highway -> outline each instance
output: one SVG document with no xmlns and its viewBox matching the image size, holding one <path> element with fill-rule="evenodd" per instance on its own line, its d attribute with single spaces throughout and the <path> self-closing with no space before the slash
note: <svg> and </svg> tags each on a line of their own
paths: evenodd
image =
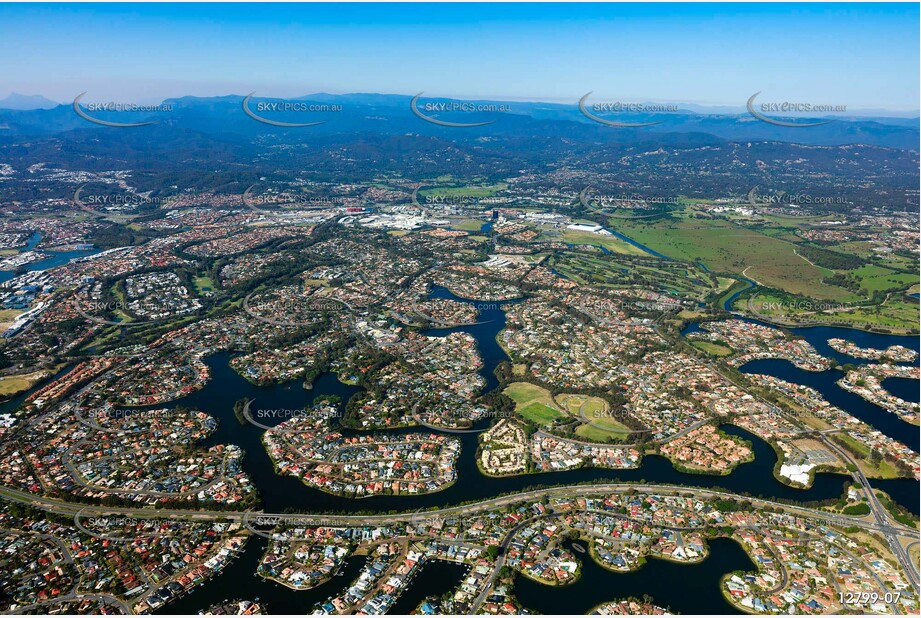
<svg viewBox="0 0 921 618">
<path fill-rule="evenodd" d="M 845 461 L 849 463 L 854 471 L 852 475 L 856 482 L 860 483 L 863 488 L 874 519 L 877 523 L 878 529 L 884 536 L 894 554 L 905 571 L 913 588 L 919 590 L 919 579 L 918 566 L 911 558 L 909 553 L 898 537 L 905 536 L 904 531 L 905 527 L 892 519 L 888 511 L 880 502 L 869 481 L 860 468 L 852 459 L 847 451 L 836 444 L 825 435 L 821 434 L 819 439 Z M 918 540 L 918 531 L 911 531 L 911 539 Z"/>
<path fill-rule="evenodd" d="M 862 529 L 918 537 L 918 531 L 897 523 L 881 523 L 800 506 L 713 490 L 672 485 L 621 483 L 549 487 L 492 498 L 474 503 L 437 509 L 393 514 L 368 514 L 342 515 L 318 513 L 266 513 L 258 511 L 163 509 L 149 509 L 129 507 L 110 507 L 68 502 L 33 494 L 13 488 L 0 486 L 0 497 L 62 515 L 117 515 L 138 518 L 192 520 L 206 521 L 220 519 L 243 522 L 259 516 L 283 521 L 289 519 L 302 524 L 354 526 L 380 525 L 418 521 L 421 516 L 447 519 L 466 516 L 524 501 L 537 501 L 544 497 L 572 498 L 634 491 L 659 495 L 677 495 L 695 498 L 717 498 L 751 502 L 757 508 L 771 508 L 780 509 L 788 513 L 840 526 L 854 526 Z"/>
<path fill-rule="evenodd" d="M 873 501 L 874 520 L 869 520 L 833 514 L 815 509 L 711 490 L 669 485 L 619 483 L 546 488 L 497 497 L 471 504 L 443 508 L 429 511 L 392 514 L 363 514 L 351 515 L 268 513 L 249 511 L 198 511 L 171 509 L 116 508 L 72 503 L 32 494 L 8 487 L 0 487 L 0 497 L 54 513 L 73 516 L 114 515 L 138 518 L 202 521 L 225 519 L 240 522 L 248 526 L 254 517 L 264 517 L 280 523 L 286 520 L 296 521 L 298 525 L 360 526 L 418 522 L 420 517 L 449 519 L 469 516 L 500 507 L 525 501 L 537 501 L 545 497 L 574 497 L 622 493 L 632 491 L 706 499 L 718 498 L 750 501 L 757 508 L 778 508 L 789 514 L 840 526 L 854 526 L 864 530 L 883 533 L 903 567 L 911 562 L 908 552 L 898 540 L 898 536 L 918 538 L 918 531 L 890 521 L 884 507 L 877 500 Z M 507 548 L 517 532 L 537 518 L 528 518 L 505 534 L 500 545 L 502 550 L 487 584 L 475 600 L 471 610 L 475 611 L 483 602 L 504 563 Z M 913 569 L 905 569 L 913 587 L 917 590 L 917 572 Z M 862 479 L 862 474 L 856 473 L 855 478 Z M 877 583 L 886 589 L 877 577 Z M 556 515 L 551 512 L 541 516 Z"/>
<path fill-rule="evenodd" d="M 679 495 L 699 499 L 725 499 L 751 502 L 755 508 L 769 508 L 816 521 L 843 527 L 855 527 L 865 531 L 880 533 L 886 540 L 914 590 L 919 590 L 918 566 L 912 561 L 908 547 L 918 542 L 918 531 L 895 521 L 876 496 L 869 481 L 848 453 L 828 439 L 824 433 L 818 432 L 818 436 L 828 448 L 856 470 L 852 475 L 865 489 L 872 516 L 867 518 L 845 516 L 811 508 L 714 490 L 673 485 L 618 483 L 550 487 L 491 498 L 470 504 L 440 508 L 429 511 L 379 514 L 334 515 L 322 513 L 266 513 L 250 510 L 239 511 L 171 509 L 154 509 L 139 507 L 107 507 L 73 502 L 34 494 L 11 487 L 0 486 L 0 497 L 50 512 L 71 517 L 115 515 L 138 518 L 198 521 L 229 520 L 248 525 L 256 515 L 282 521 L 290 520 L 302 525 L 357 526 L 391 525 L 395 523 L 411 523 L 421 517 L 462 518 L 516 503 L 539 500 L 543 498 L 570 498 L 595 495 L 620 494 L 631 491 L 661 495 Z M 75 479 L 81 480 L 68 454 L 64 459 L 65 466 Z M 502 551 L 490 581 L 494 580 L 505 561 Z M 503 550 L 513 537 L 517 528 L 506 535 L 502 542 Z M 476 608 L 481 604 L 488 590 L 489 586 L 476 598 Z"/>
<path fill-rule="evenodd" d="M 855 470 L 852 474 L 853 479 L 863 487 L 875 522 L 875 530 L 883 534 L 893 553 L 901 565 L 914 589 L 919 590 L 919 567 L 911 558 L 909 553 L 899 540 L 899 536 L 908 536 L 914 540 L 919 538 L 919 532 L 893 521 L 889 513 L 879 501 L 870 482 L 848 452 L 829 439 L 828 434 L 838 430 L 838 428 L 823 431 L 803 430 L 802 433 L 814 433 L 829 450 L 839 456 L 843 462 Z M 776 405 L 765 400 L 756 394 L 752 394 L 757 400 L 779 414 L 789 419 L 797 426 L 803 427 L 798 421 Z M 706 364 L 725 379 L 741 388 L 731 377 L 722 372 L 711 362 Z M 665 336 L 656 329 L 660 336 Z"/>
</svg>

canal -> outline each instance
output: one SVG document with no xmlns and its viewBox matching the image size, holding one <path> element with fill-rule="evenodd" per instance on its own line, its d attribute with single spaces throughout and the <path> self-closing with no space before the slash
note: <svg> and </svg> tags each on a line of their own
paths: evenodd
<svg viewBox="0 0 921 618">
<path fill-rule="evenodd" d="M 584 614 L 600 604 L 628 597 L 641 598 L 645 595 L 650 596 L 655 604 L 681 614 L 706 615 L 741 614 L 726 600 L 719 587 L 723 575 L 737 571 L 755 571 L 757 567 L 737 542 L 726 537 L 708 540 L 709 554 L 704 561 L 691 565 L 650 557 L 644 566 L 629 572 L 616 572 L 603 568 L 587 554 L 575 554 L 581 563 L 581 576 L 572 584 L 560 587 L 541 584 L 519 574 L 515 575 L 515 592 L 522 605 L 543 614 L 559 614 L 563 615 Z M 572 552 L 572 541 L 566 541 L 562 545 Z"/>
<path fill-rule="evenodd" d="M 43 259 L 23 266 L 22 269 L 29 272 L 41 271 L 66 264 L 72 259 L 82 257 L 86 257 L 101 252 L 97 249 L 79 250 L 57 251 L 42 249 L 40 251 L 48 256 Z M 29 239 L 25 247 L 20 250 L 24 251 L 32 251 L 42 241 L 42 235 L 36 231 Z M 0 283 L 8 281 L 14 278 L 16 270 L 0 270 Z"/>
<path fill-rule="evenodd" d="M 299 381 L 261 387 L 251 384 L 229 367 L 230 353 L 220 353 L 206 359 L 213 377 L 205 387 L 173 403 L 202 410 L 220 419 L 219 427 L 205 444 L 234 443 L 245 449 L 244 468 L 260 491 L 264 509 L 269 512 L 296 511 L 342 513 L 356 510 L 407 511 L 485 499 L 501 494 L 519 492 L 534 488 L 598 482 L 646 482 L 728 490 L 763 498 L 799 501 L 827 500 L 840 497 L 848 477 L 840 474 L 817 473 L 810 489 L 796 489 L 778 481 L 773 472 L 777 458 L 773 448 L 756 436 L 736 426 L 724 426 L 727 432 L 751 441 L 755 455 L 754 461 L 742 465 L 729 475 L 694 474 L 677 471 L 664 457 L 646 456 L 638 469 L 614 470 L 587 468 L 566 471 L 496 478 L 483 475 L 475 463 L 478 433 L 455 434 L 462 444 L 455 483 L 442 491 L 431 494 L 411 496 L 372 496 L 357 500 L 333 495 L 306 486 L 294 477 L 277 475 L 261 442 L 263 429 L 249 423 L 241 425 L 233 413 L 233 403 L 241 398 L 254 399 L 253 409 L 304 409 L 321 395 L 337 395 L 345 402 L 360 391 L 357 387 L 342 384 L 333 373 L 321 374 L 310 390 L 303 389 Z M 508 358 L 496 338 L 505 325 L 505 312 L 498 308 L 498 303 L 474 303 L 480 311 L 477 324 L 424 331 L 430 336 L 444 336 L 451 332 L 467 332 L 475 338 L 484 363 L 479 373 L 487 380 L 487 391 L 499 385 L 493 372 L 497 365 Z M 895 489 L 894 500 L 918 514 L 917 481 L 898 479 L 888 484 Z M 864 414 L 875 427 L 878 422 L 906 440 L 912 427 L 883 410 L 880 414 Z M 753 367 L 783 378 L 792 366 L 783 360 L 765 367 L 757 364 Z M 431 297 L 473 302 L 454 295 L 444 288 L 434 287 Z M 861 398 L 853 396 L 845 401 L 845 408 L 870 405 Z M 822 373 L 802 372 L 800 379 L 816 378 Z M 387 431 L 405 433 L 424 430 L 418 427 Z M 357 431 L 339 426 L 338 431 L 353 436 Z M 833 388 L 844 396 L 852 395 L 832 384 Z M 894 420 L 904 426 L 889 425 Z"/>
<path fill-rule="evenodd" d="M 423 564 L 417 574 L 387 613 L 391 615 L 409 615 L 428 597 L 439 598 L 455 589 L 461 582 L 465 575 L 469 570 L 468 566 L 457 563 L 432 559 Z"/>
<path fill-rule="evenodd" d="M 265 538 L 253 536 L 244 546 L 235 559 L 215 577 L 205 582 L 182 598 L 161 608 L 155 613 L 169 615 L 194 615 L 212 605 L 235 599 L 257 600 L 266 604 L 269 612 L 273 614 L 302 615 L 310 614 L 315 604 L 325 602 L 345 589 L 358 575 L 366 562 L 366 557 L 353 555 L 348 558 L 334 577 L 319 586 L 306 590 L 297 591 L 256 575 L 257 569 L 268 542 Z"/>
<path fill-rule="evenodd" d="M 332 372 L 320 375 L 308 391 L 299 380 L 271 386 L 254 386 L 230 368 L 231 353 L 224 352 L 205 359 L 213 377 L 202 389 L 172 403 L 201 410 L 219 418 L 219 428 L 203 444 L 234 443 L 246 450 L 243 465 L 260 492 L 263 508 L 269 512 L 293 511 L 339 513 L 360 511 L 411 511 L 427 507 L 451 505 L 534 488 L 597 482 L 644 482 L 721 489 L 767 498 L 800 501 L 825 500 L 840 497 L 848 476 L 818 472 L 810 489 L 795 489 L 780 482 L 772 475 L 777 456 L 767 443 L 737 426 L 723 425 L 724 431 L 752 442 L 755 458 L 726 476 L 678 472 L 667 459 L 657 456 L 645 456 L 640 468 L 633 470 L 580 469 L 561 472 L 498 478 L 483 476 L 475 464 L 478 433 L 456 434 L 462 443 L 456 483 L 440 492 L 419 496 L 376 496 L 356 500 L 332 495 L 308 487 L 293 477 L 277 475 L 261 442 L 263 429 L 249 423 L 241 424 L 233 414 L 233 404 L 241 398 L 254 399 L 253 409 L 304 409 L 322 395 L 338 395 L 345 403 L 361 389 L 340 382 Z M 710 556 L 697 566 L 652 559 L 642 568 L 632 573 L 611 573 L 583 554 L 582 577 L 574 584 L 558 589 L 516 576 L 516 593 L 525 607 L 545 613 L 583 613 L 598 604 L 628 596 L 650 595 L 659 604 L 680 612 L 722 614 L 735 612 L 718 590 L 722 575 L 737 570 L 753 570 L 754 565 L 737 543 L 727 538 L 710 541 Z M 314 589 L 296 592 L 254 575 L 267 540 L 254 537 L 220 575 L 165 609 L 164 613 L 193 613 L 226 599 L 240 597 L 265 601 L 272 613 L 302 614 L 341 591 L 359 573 L 365 558 L 350 557 L 337 577 Z M 835 404 L 918 449 L 917 429 L 834 385 L 836 372 L 802 372 L 784 360 L 750 362 L 742 371 L 766 373 L 815 387 Z M 505 325 L 505 313 L 494 303 L 476 303 L 481 311 L 477 324 L 447 329 L 428 329 L 427 335 L 444 336 L 452 332 L 466 332 L 474 336 L 484 362 L 480 370 L 489 390 L 499 386 L 493 371 L 500 362 L 509 359 L 495 338 Z M 412 611 L 424 597 L 450 591 L 461 578 L 463 566 L 434 561 L 424 566 L 393 611 Z M 872 482 L 890 496 L 918 516 L 918 483 L 908 478 Z M 818 340 L 844 329 L 799 329 L 823 352 Z M 860 338 L 860 344 L 886 348 L 894 339 L 875 334 Z M 433 288 L 432 297 L 451 298 L 468 303 L 443 288 Z M 407 428 L 386 433 L 428 431 L 420 428 Z M 345 435 L 354 435 L 355 430 L 337 427 Z M 910 389 L 912 385 L 898 385 L 894 389 Z M 852 330 L 844 337 L 856 341 Z"/>
</svg>

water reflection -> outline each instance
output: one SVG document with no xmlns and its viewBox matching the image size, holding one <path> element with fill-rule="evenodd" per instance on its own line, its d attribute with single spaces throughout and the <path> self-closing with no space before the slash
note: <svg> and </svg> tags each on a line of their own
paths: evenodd
<svg viewBox="0 0 921 618">
<path fill-rule="evenodd" d="M 757 567 L 737 542 L 726 537 L 709 540 L 709 555 L 703 562 L 691 565 L 653 558 L 648 559 L 645 565 L 637 570 L 623 573 L 611 571 L 602 567 L 587 554 L 575 554 L 581 562 L 581 576 L 575 583 L 563 587 L 547 586 L 517 574 L 515 578 L 515 593 L 524 607 L 546 614 L 584 614 L 600 604 L 628 597 L 642 598 L 645 594 L 651 596 L 655 604 L 683 614 L 714 615 L 741 613 L 725 600 L 719 587 L 722 576 L 735 571 L 756 571 Z M 572 543 L 567 541 L 562 545 L 572 551 Z"/>
</svg>

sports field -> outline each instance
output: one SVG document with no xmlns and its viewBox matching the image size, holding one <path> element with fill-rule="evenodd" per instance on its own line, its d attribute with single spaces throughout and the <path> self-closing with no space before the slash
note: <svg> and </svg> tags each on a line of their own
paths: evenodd
<svg viewBox="0 0 921 618">
<path fill-rule="evenodd" d="M 563 418 L 564 414 L 559 410 L 553 400 L 552 394 L 547 390 L 539 386 L 524 382 L 513 382 L 502 392 L 516 402 L 516 412 L 526 419 L 538 424 L 547 425 L 559 418 Z"/>
<path fill-rule="evenodd" d="M 629 428 L 612 417 L 609 404 L 601 398 L 578 394 L 561 394 L 556 397 L 556 403 L 571 416 L 584 422 L 577 427 L 575 433 L 586 440 L 604 442 L 614 439 L 622 440 L 629 436 Z"/>
</svg>

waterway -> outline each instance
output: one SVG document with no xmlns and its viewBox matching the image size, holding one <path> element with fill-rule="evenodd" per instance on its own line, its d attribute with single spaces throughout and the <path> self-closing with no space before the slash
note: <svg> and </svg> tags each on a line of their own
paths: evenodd
<svg viewBox="0 0 921 618">
<path fill-rule="evenodd" d="M 315 512 L 347 512 L 355 510 L 404 511 L 481 499 L 540 486 L 555 486 L 594 481 L 642 481 L 724 489 L 765 497 L 805 501 L 840 497 L 846 476 L 819 472 L 810 490 L 794 489 L 779 482 L 772 474 L 777 455 L 767 443 L 739 427 L 724 424 L 723 431 L 751 441 L 755 458 L 726 476 L 687 474 L 676 471 L 669 461 L 659 456 L 646 456 L 640 469 L 616 471 L 589 468 L 564 472 L 502 478 L 485 477 L 475 465 L 477 434 L 462 434 L 457 483 L 442 492 L 421 496 L 378 496 L 355 501 L 309 488 L 294 478 L 276 475 L 260 441 L 263 430 L 250 424 L 240 426 L 232 411 L 233 402 L 242 397 L 255 398 L 254 407 L 301 409 L 322 394 L 334 394 L 346 401 L 360 389 L 339 382 L 334 374 L 322 374 L 308 391 L 297 382 L 265 387 L 251 385 L 228 366 L 231 355 L 223 352 L 207 359 L 213 378 L 204 388 L 176 403 L 206 410 L 220 419 L 219 428 L 207 443 L 237 443 L 247 451 L 243 466 L 260 490 L 265 510 L 276 513 L 291 509 Z M 601 603 L 624 597 L 650 595 L 656 603 L 682 613 L 709 614 L 738 613 L 722 596 L 718 583 L 725 573 L 756 568 L 742 548 L 730 539 L 712 539 L 707 560 L 691 566 L 651 558 L 643 568 L 629 573 L 612 573 L 581 553 L 582 575 L 576 583 L 559 589 L 516 576 L 516 594 L 525 607 L 544 613 L 568 614 L 583 613 Z M 266 601 L 270 612 L 299 614 L 339 592 L 356 576 L 364 560 L 352 557 L 342 570 L 347 574 L 313 590 L 296 592 L 254 576 L 266 540 L 254 539 L 229 569 L 194 593 L 167 608 L 172 613 L 188 613 L 237 594 Z M 495 337 L 505 324 L 505 314 L 490 303 L 476 303 L 480 311 L 478 324 L 448 329 L 432 329 L 425 334 L 440 337 L 459 330 L 475 336 L 484 364 L 480 372 L 487 380 L 487 391 L 498 386 L 493 371 L 507 357 Z M 425 596 L 443 594 L 458 584 L 462 567 L 442 562 L 429 562 L 394 607 L 392 613 L 411 612 Z M 851 395 L 834 385 L 832 372 L 801 372 L 785 361 L 759 361 L 744 368 L 811 382 L 821 381 L 825 390 Z M 874 425 L 880 424 L 906 440 L 911 427 L 888 413 L 866 409 L 869 404 L 857 396 L 839 402 L 852 412 L 859 406 Z M 919 511 L 917 482 L 905 478 L 873 483 L 917 515 Z M 434 288 L 433 297 L 464 301 L 442 288 Z M 871 335 L 874 346 L 880 347 L 879 335 Z"/>
<path fill-rule="evenodd" d="M 474 301 L 457 296 L 442 286 L 433 285 L 429 298 L 453 300 L 471 305 L 477 308 L 478 316 L 475 324 L 449 328 L 434 328 L 422 331 L 423 335 L 434 337 L 443 337 L 455 332 L 465 332 L 476 339 L 478 351 L 484 363 L 478 372 L 486 381 L 483 393 L 490 392 L 500 385 L 495 375 L 495 369 L 501 362 L 510 360 L 503 348 L 499 345 L 497 337 L 500 331 L 505 328 L 506 313 L 500 306 L 519 303 L 521 299 L 497 302 Z"/>
<path fill-rule="evenodd" d="M 807 371 L 798 368 L 788 361 L 781 359 L 758 359 L 741 366 L 740 371 L 747 374 L 766 374 L 794 383 L 810 387 L 819 392 L 827 401 L 869 424 L 884 434 L 907 445 L 917 452 L 921 441 L 918 427 L 908 423 L 896 415 L 854 393 L 846 390 L 837 385 L 837 380 L 843 376 L 842 371 L 832 370 L 817 372 Z M 917 386 L 914 395 L 914 401 L 918 400 Z"/>
<path fill-rule="evenodd" d="M 905 422 L 896 415 L 838 386 L 837 382 L 842 376 L 841 371 L 836 369 L 818 372 L 802 370 L 783 359 L 759 359 L 745 364 L 740 369 L 743 373 L 771 375 L 784 380 L 813 388 L 832 404 L 859 418 L 890 438 L 897 440 L 917 451 L 921 448 L 921 434 L 918 427 Z M 865 364 L 873 362 L 837 352 L 826 343 L 831 338 L 842 338 L 852 341 L 860 346 L 881 349 L 894 345 L 900 345 L 919 351 L 919 338 L 910 336 L 894 336 L 842 328 L 821 326 L 790 329 L 794 335 L 804 338 L 822 355 L 835 359 L 840 363 Z M 917 516 L 921 511 L 921 483 L 912 479 L 870 479 L 873 486 L 889 494 L 894 500 Z M 891 379 L 884 382 L 884 387 L 907 401 L 919 402 L 919 386 L 917 380 L 903 379 Z M 700 331 L 700 326 L 695 323 L 685 328 L 682 335 Z M 752 323 L 768 326 L 772 326 L 757 320 L 738 318 Z"/>
<path fill-rule="evenodd" d="M 333 495 L 308 487 L 293 477 L 277 475 L 261 442 L 262 429 L 252 424 L 240 425 L 232 411 L 234 402 L 242 398 L 254 399 L 252 410 L 271 409 L 298 410 L 310 405 L 320 395 L 335 394 L 345 402 L 359 390 L 340 382 L 333 373 L 320 375 L 311 390 L 304 390 L 298 381 L 260 388 L 248 382 L 229 367 L 230 353 L 221 353 L 206 359 L 213 377 L 204 388 L 173 403 L 202 410 L 217 417 L 221 421 L 218 429 L 205 444 L 234 443 L 246 450 L 243 466 L 259 489 L 266 512 L 281 512 L 288 509 L 312 512 L 345 512 L 360 509 L 405 511 L 482 499 L 533 488 L 592 482 L 651 482 L 725 489 L 760 497 L 803 501 L 832 499 L 841 495 L 846 478 L 841 474 L 817 473 L 813 486 L 807 490 L 796 489 L 779 482 L 772 473 L 777 456 L 769 445 L 756 436 L 734 426 L 727 427 L 728 432 L 752 441 L 756 460 L 741 466 L 732 474 L 724 476 L 678 472 L 664 457 L 646 456 L 639 469 L 615 470 L 588 468 L 557 472 L 496 478 L 483 475 L 476 465 L 477 433 L 457 434 L 463 446 L 457 464 L 457 481 L 445 490 L 431 494 L 412 496 L 373 496 L 357 500 Z M 484 362 L 480 372 L 487 381 L 487 392 L 498 384 L 494 374 L 495 366 L 509 358 L 495 338 L 505 324 L 505 313 L 494 303 L 478 303 L 457 297 L 445 289 L 435 287 L 432 296 L 476 304 L 480 311 L 477 324 L 447 329 L 434 329 L 425 333 L 440 337 L 456 331 L 468 332 L 475 337 Z M 388 432 L 407 433 L 421 429 L 407 428 Z M 354 435 L 355 430 L 339 427 L 344 435 Z"/>
<path fill-rule="evenodd" d="M 407 615 L 412 613 L 426 597 L 432 597 L 439 598 L 457 587 L 469 569 L 467 565 L 439 560 L 430 560 L 421 566 L 419 571 L 406 589 L 386 614 L 393 615 Z"/>
<path fill-rule="evenodd" d="M 333 495 L 308 487 L 293 477 L 277 475 L 261 442 L 262 429 L 252 424 L 241 425 L 232 412 L 234 402 L 242 398 L 254 399 L 252 410 L 269 409 L 298 410 L 310 405 L 319 395 L 330 394 L 339 396 L 345 402 L 360 389 L 341 383 L 333 373 L 321 374 L 310 391 L 303 389 L 299 381 L 264 387 L 252 385 L 229 367 L 230 353 L 221 353 L 206 359 L 213 377 L 204 388 L 174 403 L 202 410 L 220 419 L 219 427 L 205 444 L 234 443 L 246 450 L 243 466 L 259 490 L 266 512 L 280 512 L 290 509 L 311 512 L 348 512 L 357 509 L 410 511 L 422 508 L 486 499 L 500 494 L 524 491 L 531 488 L 594 482 L 650 482 L 722 489 L 768 498 L 802 501 L 833 499 L 840 496 L 847 476 L 828 473 L 816 474 L 813 486 L 807 490 L 793 488 L 778 481 L 772 473 L 777 458 L 772 448 L 758 437 L 734 426 L 726 426 L 726 432 L 751 440 L 755 454 L 754 461 L 741 465 L 730 475 L 691 474 L 677 471 L 667 459 L 657 456 L 645 456 L 640 469 L 610 470 L 594 468 L 497 478 L 484 476 L 476 465 L 475 455 L 478 444 L 478 433 L 456 434 L 463 446 L 457 464 L 457 481 L 441 492 L 414 496 L 374 496 L 357 500 Z M 440 337 L 454 331 L 468 332 L 476 338 L 484 363 L 480 372 L 487 380 L 487 390 L 496 387 L 495 367 L 508 357 L 495 338 L 505 323 L 505 314 L 492 303 L 477 303 L 481 310 L 478 324 L 426 332 Z M 864 415 L 893 431 L 899 430 L 898 437 L 905 439 L 913 428 L 886 411 L 874 415 L 871 411 Z M 769 367 L 753 366 L 788 378 L 789 363 L 780 360 Z M 453 295 L 443 288 L 435 288 L 432 295 L 468 302 Z M 846 409 L 859 405 L 869 405 L 860 397 L 845 402 Z M 388 431 L 402 433 L 428 430 L 417 428 Z M 916 498 L 904 506 L 918 512 Z M 893 497 L 903 504 L 909 492 L 899 492 L 902 498 Z M 355 430 L 339 427 L 345 435 L 354 435 Z M 804 372 L 809 379 L 822 374 Z M 837 391 L 848 394 L 832 383 Z"/>
<path fill-rule="evenodd" d="M 335 577 L 312 589 L 296 591 L 256 575 L 257 568 L 268 543 L 267 539 L 253 536 L 245 545 L 237 557 L 214 578 L 206 582 L 182 598 L 161 608 L 155 613 L 173 615 L 194 615 L 212 605 L 235 599 L 261 600 L 271 614 L 305 615 L 310 614 L 314 604 L 325 602 L 345 589 L 358 575 L 366 562 L 366 557 L 353 555 L 347 558 Z"/>
<path fill-rule="evenodd" d="M 723 302 L 723 309 L 727 311 L 733 311 L 732 306 L 735 301 L 746 291 L 757 285 L 752 279 L 740 276 L 738 278 L 748 285 L 736 291 Z"/>
<path fill-rule="evenodd" d="M 702 563 L 689 565 L 650 557 L 644 566 L 637 570 L 628 572 L 614 572 L 602 567 L 587 554 L 575 554 L 581 563 L 581 576 L 575 583 L 561 587 L 547 586 L 516 573 L 515 590 L 518 599 L 525 607 L 544 614 L 580 615 L 586 613 L 600 604 L 628 597 L 641 598 L 645 595 L 652 597 L 654 603 L 681 614 L 710 615 L 737 614 L 741 613 L 725 600 L 720 589 L 720 581 L 725 574 L 735 571 L 754 571 L 757 567 L 737 542 L 726 537 L 709 540 L 709 555 Z M 572 542 L 564 542 L 563 546 L 572 552 Z"/>
<path fill-rule="evenodd" d="M 893 395 L 907 401 L 919 402 L 919 381 L 914 379 L 893 377 L 882 380 L 881 385 L 884 389 Z"/>
<path fill-rule="evenodd" d="M 768 498 L 803 501 L 839 498 L 848 476 L 828 473 L 816 474 L 813 486 L 806 491 L 782 484 L 772 475 L 777 456 L 767 443 L 741 428 L 725 425 L 724 431 L 751 441 L 756 458 L 725 476 L 681 473 L 665 458 L 648 455 L 636 470 L 581 469 L 561 472 L 498 478 L 482 476 L 475 463 L 478 433 L 457 434 L 462 443 L 456 483 L 440 492 L 418 496 L 377 496 L 354 500 L 311 489 L 293 477 L 277 475 L 261 442 L 263 429 L 248 423 L 241 425 L 233 413 L 233 403 L 242 398 L 254 399 L 252 409 L 304 409 L 321 395 L 336 394 L 345 402 L 361 389 L 340 382 L 333 373 L 321 374 L 308 391 L 297 381 L 262 387 L 251 384 L 230 368 L 231 353 L 218 353 L 206 359 L 213 378 L 201 389 L 173 403 L 206 411 L 220 420 L 217 430 L 204 444 L 233 443 L 247 451 L 242 465 L 259 490 L 263 508 L 268 512 L 301 511 L 307 512 L 408 511 L 434 506 L 445 506 L 535 488 L 594 482 L 646 482 L 721 489 Z M 722 614 L 733 611 L 718 590 L 719 577 L 732 570 L 752 570 L 753 565 L 736 542 L 719 538 L 711 543 L 711 557 L 694 567 L 651 559 L 642 570 L 625 574 L 608 572 L 583 554 L 583 577 L 576 583 L 558 590 L 518 577 L 518 596 L 525 606 L 546 613 L 581 613 L 602 602 L 625 596 L 652 595 L 656 602 L 681 612 Z M 225 599 L 243 597 L 267 602 L 272 613 L 304 614 L 317 602 L 341 591 L 357 574 L 365 559 L 352 557 L 343 568 L 344 575 L 312 590 L 296 592 L 254 576 L 266 540 L 254 538 L 219 576 L 164 610 L 169 613 L 192 613 Z M 917 448 L 917 430 L 887 412 L 857 407 L 873 405 L 834 386 L 832 372 L 801 372 L 785 361 L 758 361 L 745 366 L 744 371 L 764 372 L 843 393 L 842 407 Z M 458 331 L 473 334 L 484 362 L 480 370 L 490 390 L 499 385 L 493 372 L 499 363 L 509 359 L 495 338 L 505 325 L 505 316 L 496 303 L 474 303 L 480 310 L 478 324 L 425 331 L 430 336 L 443 336 Z M 438 591 L 426 583 L 432 577 L 449 589 L 457 583 L 453 575 L 436 575 L 443 568 L 435 563 L 426 566 L 407 592 L 406 605 Z M 918 514 L 918 483 L 911 479 L 872 482 L 914 513 Z M 435 288 L 431 296 L 468 302 L 441 288 Z M 874 347 L 887 347 L 891 338 L 873 334 Z M 429 431 L 418 427 L 386 432 Z M 339 427 L 345 435 L 354 435 L 354 430 Z M 915 431 L 915 442 L 909 442 L 911 430 Z M 884 337 L 885 346 L 875 338 Z"/>
<path fill-rule="evenodd" d="M 32 272 L 37 271 L 41 271 L 66 264 L 72 259 L 91 255 L 101 252 L 97 249 L 62 251 L 53 251 L 42 249 L 41 251 L 49 256 L 45 259 L 22 266 L 24 270 Z M 42 239 L 41 233 L 36 232 L 29 239 L 23 251 L 33 250 Z M 0 283 L 6 282 L 14 278 L 16 271 L 12 270 L 0 270 Z"/>
<path fill-rule="evenodd" d="M 889 437 L 900 441 L 917 451 L 921 442 L 918 428 L 903 421 L 896 415 L 840 387 L 836 383 L 843 375 L 839 369 L 816 372 L 801 370 L 787 361 L 779 359 L 760 359 L 746 364 L 739 369 L 745 373 L 761 373 L 813 388 L 822 394 L 828 401 L 868 423 Z M 819 354 L 835 360 L 841 364 L 863 365 L 876 362 L 837 352 L 828 345 L 828 339 L 841 338 L 854 342 L 857 346 L 884 349 L 892 345 L 900 345 L 917 351 L 921 350 L 921 341 L 918 337 L 887 335 L 837 327 L 820 326 L 788 329 L 794 336 L 801 337 L 813 346 Z M 907 401 L 919 402 L 919 381 L 910 379 L 890 379 L 884 381 L 883 386 Z M 692 323 L 680 333 L 685 336 L 701 330 L 700 324 Z M 769 324 L 749 318 L 736 318 L 750 323 L 776 328 Z M 898 363 L 905 366 L 918 365 L 914 363 Z"/>
<path fill-rule="evenodd" d="M 837 338 L 848 340 L 861 347 L 867 348 L 884 349 L 893 345 L 899 345 L 917 351 L 921 351 L 921 337 L 908 335 L 890 335 L 832 326 L 784 328 L 796 336 L 802 338 L 812 345 L 819 354 L 835 360 L 841 364 L 851 364 L 858 365 L 876 363 L 877 361 L 860 358 L 837 352 L 828 343 L 828 339 Z M 781 328 L 776 325 L 746 317 L 736 316 L 731 318 L 771 328 Z M 702 331 L 700 324 L 695 322 L 688 325 L 680 334 L 684 335 Z M 896 364 L 909 366 L 919 364 L 917 359 L 913 362 L 901 362 Z M 914 399 L 917 401 L 917 392 Z"/>
<path fill-rule="evenodd" d="M 277 475 L 261 442 L 262 429 L 251 424 L 240 425 L 233 412 L 233 403 L 242 397 L 254 399 L 251 410 L 278 409 L 297 410 L 309 405 L 322 394 L 336 394 L 345 401 L 359 390 L 355 387 L 343 384 L 331 373 L 321 374 L 311 390 L 304 390 L 298 382 L 266 387 L 257 387 L 246 381 L 229 367 L 230 353 L 221 353 L 206 359 L 213 377 L 204 388 L 173 403 L 205 411 L 220 420 L 217 431 L 205 441 L 205 445 L 234 443 L 246 450 L 243 466 L 259 490 L 266 512 L 282 512 L 288 509 L 310 512 L 345 512 L 361 509 L 406 511 L 473 500 L 482 500 L 504 493 L 520 492 L 531 488 L 593 482 L 651 482 L 723 489 L 764 497 L 803 501 L 837 498 L 842 494 L 845 477 L 837 474 L 817 474 L 813 487 L 808 490 L 796 489 L 778 482 L 772 474 L 777 455 L 763 440 L 735 426 L 725 426 L 728 432 L 752 441 L 756 460 L 741 466 L 732 474 L 726 476 L 684 473 L 677 471 L 667 459 L 657 456 L 645 456 L 641 468 L 628 470 L 607 470 L 594 468 L 498 478 L 484 476 L 476 465 L 477 433 L 457 434 L 463 446 L 458 461 L 457 482 L 441 492 L 415 496 L 373 496 L 357 500 L 333 495 L 306 486 L 294 477 Z M 403 428 L 385 433 L 404 433 L 429 430 L 422 428 Z M 354 435 L 357 431 L 344 427 L 337 427 L 344 435 Z"/>
</svg>

